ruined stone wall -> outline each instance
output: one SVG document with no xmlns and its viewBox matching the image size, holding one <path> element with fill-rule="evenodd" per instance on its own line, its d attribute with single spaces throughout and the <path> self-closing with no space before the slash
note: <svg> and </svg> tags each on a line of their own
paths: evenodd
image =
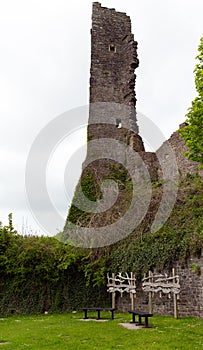
<svg viewBox="0 0 203 350">
<path fill-rule="evenodd" d="M 180 295 L 178 302 L 178 309 L 180 317 L 194 316 L 203 318 L 203 256 L 199 259 L 190 259 L 187 266 L 183 268 L 179 263 L 175 264 L 177 276 L 178 274 L 180 278 L 180 284 L 181 288 Z M 162 294 L 161 298 L 159 297 L 159 293 L 154 293 L 153 300 L 153 314 L 173 316 L 173 296 L 169 299 L 167 295 Z M 141 282 L 137 283 L 137 292 L 135 302 L 135 308 L 148 312 L 149 312 L 148 297 L 148 293 L 143 292 L 141 286 Z M 131 309 L 131 301 L 129 296 L 126 292 L 121 299 L 118 293 L 116 303 L 117 309 L 122 312 L 126 312 Z M 165 271 L 166 272 L 171 275 L 171 272 Z"/>
<path fill-rule="evenodd" d="M 140 155 L 147 168 L 148 171 L 152 182 L 158 181 L 160 176 L 158 175 L 161 174 L 161 171 L 158 159 L 157 158 L 156 153 L 152 152 L 140 152 Z"/>
<path fill-rule="evenodd" d="M 183 153 L 187 152 L 187 148 L 185 142 L 177 131 L 172 134 L 168 141 L 172 148 L 175 155 L 178 168 L 180 176 L 183 180 L 187 175 L 188 174 L 192 174 L 194 175 L 198 173 L 199 175 L 203 177 L 203 170 L 199 170 L 199 163 L 196 162 L 188 159 Z M 158 151 L 159 152 L 161 153 L 164 148 L 164 144 L 163 144 Z M 179 128 L 180 128 L 184 127 L 184 123 L 179 126 Z M 165 156 L 167 157 L 167 153 Z"/>
</svg>

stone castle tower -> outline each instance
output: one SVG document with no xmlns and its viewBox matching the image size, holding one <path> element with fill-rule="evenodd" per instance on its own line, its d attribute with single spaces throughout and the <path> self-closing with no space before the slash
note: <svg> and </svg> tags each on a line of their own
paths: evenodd
<svg viewBox="0 0 203 350">
<path fill-rule="evenodd" d="M 90 83 L 90 100 L 89 117 L 87 135 L 88 140 L 86 160 L 83 164 L 83 171 L 72 202 L 64 229 L 64 232 L 68 232 L 70 222 L 85 227 L 101 227 L 111 224 L 124 214 L 128 200 L 132 196 L 127 194 L 126 182 L 130 181 L 130 174 L 126 167 L 127 158 L 126 147 L 140 153 L 144 153 L 144 146 L 141 138 L 138 133 L 138 129 L 136 117 L 135 76 L 134 72 L 139 63 L 137 56 L 137 44 L 131 31 L 131 18 L 124 13 L 118 12 L 113 9 L 103 8 L 99 2 L 93 3 L 91 38 L 91 60 Z M 102 199 L 107 198 L 107 202 L 113 196 L 111 191 L 115 191 L 111 187 L 109 191 L 104 193 L 101 189 L 102 182 L 107 179 L 112 179 L 116 181 L 121 190 L 115 203 L 111 207 L 111 203 L 107 203 L 107 208 L 104 204 L 99 212 L 98 203 L 100 200 L 102 206 Z M 119 144 L 125 145 L 123 149 L 119 149 Z M 131 169 L 135 164 L 130 159 Z M 96 204 L 91 212 L 92 202 Z"/>
<path fill-rule="evenodd" d="M 131 18 L 124 13 L 118 12 L 113 9 L 102 7 L 100 3 L 96 2 L 93 5 L 92 19 L 91 40 L 90 104 L 88 135 L 88 140 L 96 139 L 104 137 L 112 137 L 132 145 L 138 151 L 144 151 L 144 146 L 138 134 L 138 130 L 135 107 L 136 103 L 135 92 L 135 76 L 134 72 L 139 63 L 137 56 L 137 43 L 134 39 L 134 35 L 131 32 Z M 96 108 L 92 105 L 96 103 Z"/>
<path fill-rule="evenodd" d="M 131 31 L 131 18 L 124 13 L 103 7 L 97 1 L 93 5 L 91 39 L 90 99 L 89 116 L 87 135 L 87 154 L 79 184 L 76 188 L 75 193 L 67 218 L 64 229 L 65 241 L 69 234 L 70 223 L 78 225 L 83 228 L 88 227 L 101 227 L 110 225 L 123 216 L 129 204 L 127 201 L 134 197 L 129 193 L 131 173 L 135 174 L 138 189 L 140 180 L 154 182 L 167 179 L 166 184 L 163 185 L 165 193 L 170 193 L 171 189 L 168 179 L 172 177 L 176 180 L 178 172 L 184 177 L 188 173 L 196 173 L 199 165 L 185 158 L 182 153 L 185 149 L 185 144 L 176 131 L 171 138 L 162 145 L 157 152 L 146 152 L 141 138 L 138 133 L 136 114 L 135 81 L 136 77 L 134 72 L 139 63 L 137 56 L 137 44 Z M 113 179 L 118 185 L 120 191 L 114 205 L 105 207 L 101 211 L 97 210 L 97 204 L 103 197 L 102 182 L 106 179 Z M 153 222 L 161 198 L 157 197 L 151 200 L 153 208 L 149 207 L 150 217 Z M 128 151 L 119 149 L 119 142 L 138 155 L 136 161 L 128 156 Z M 114 190 L 105 197 L 110 198 Z M 136 217 L 136 209 L 131 216 Z M 146 171 L 149 177 L 145 179 Z M 115 143 L 108 143 L 112 139 Z M 164 202 L 168 203 L 168 196 Z M 110 157 L 108 152 L 111 147 Z M 93 201 L 96 205 L 92 208 Z"/>
</svg>

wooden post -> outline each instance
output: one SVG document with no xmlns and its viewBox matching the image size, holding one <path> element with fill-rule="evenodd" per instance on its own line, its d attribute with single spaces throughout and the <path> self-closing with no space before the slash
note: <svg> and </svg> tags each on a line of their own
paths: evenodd
<svg viewBox="0 0 203 350">
<path fill-rule="evenodd" d="M 112 292 L 112 308 L 115 308 L 115 299 L 116 293 L 114 292 Z M 115 275 L 113 272 L 112 275 L 113 288 L 115 288 Z"/>
<path fill-rule="evenodd" d="M 151 313 L 152 315 L 153 311 L 152 298 L 152 293 L 150 290 L 149 295 L 149 313 Z M 149 282 L 151 282 L 152 284 L 153 280 L 153 274 L 150 270 L 149 273 Z"/>
<path fill-rule="evenodd" d="M 178 316 L 178 309 L 177 298 L 177 294 L 173 293 L 174 305 L 174 318 L 176 318 L 177 320 Z M 176 277 L 175 279 L 176 273 L 176 272 L 175 268 L 172 269 L 173 277 L 173 283 L 176 283 Z"/>
<path fill-rule="evenodd" d="M 131 310 L 134 310 L 134 299 L 133 301 L 134 297 L 133 299 L 133 293 L 130 293 L 131 305 Z"/>
<path fill-rule="evenodd" d="M 115 292 L 113 292 L 112 295 L 112 308 L 115 308 Z"/>
<path fill-rule="evenodd" d="M 131 293 L 130 291 L 131 306 L 131 310 L 134 310 L 135 306 L 134 293 Z M 134 284 L 133 282 L 134 280 L 133 279 L 134 275 L 131 271 L 131 277 L 129 283 L 130 281 L 130 283 L 131 288 Z"/>
</svg>

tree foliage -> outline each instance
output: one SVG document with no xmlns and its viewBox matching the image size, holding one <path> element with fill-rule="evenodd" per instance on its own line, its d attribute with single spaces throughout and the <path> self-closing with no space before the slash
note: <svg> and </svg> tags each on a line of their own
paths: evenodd
<svg viewBox="0 0 203 350">
<path fill-rule="evenodd" d="M 203 36 L 200 40 L 200 44 L 198 49 L 199 53 L 197 57 L 198 63 L 197 63 L 194 71 L 195 75 L 195 82 L 196 88 L 198 95 L 194 100 L 188 112 L 186 121 L 187 125 L 182 129 L 180 131 L 181 136 L 185 139 L 188 150 L 187 154 L 188 158 L 195 161 L 200 162 L 201 166 L 203 166 Z"/>
</svg>

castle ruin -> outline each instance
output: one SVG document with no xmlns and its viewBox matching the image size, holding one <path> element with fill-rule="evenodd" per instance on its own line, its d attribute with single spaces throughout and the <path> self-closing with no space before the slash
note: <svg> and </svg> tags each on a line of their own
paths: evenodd
<svg viewBox="0 0 203 350">
<path fill-rule="evenodd" d="M 163 175 L 158 159 L 162 157 L 163 165 L 167 160 L 168 155 L 165 151 L 165 143 L 155 152 L 146 152 L 138 128 L 136 114 L 136 107 L 135 84 L 136 76 L 134 72 L 139 63 L 137 55 L 137 44 L 131 31 L 131 18 L 124 13 L 103 7 L 96 1 L 93 6 L 91 37 L 91 60 L 90 83 L 90 105 L 87 135 L 88 140 L 86 160 L 83 165 L 83 172 L 81 176 L 81 181 L 85 180 L 91 190 L 91 200 L 95 200 L 101 196 L 99 186 L 103 178 L 110 176 L 114 178 L 116 172 L 117 179 L 121 182 L 120 186 L 122 190 L 114 207 L 103 213 L 87 214 L 77 208 L 77 187 L 64 229 L 64 233 L 68 230 L 69 221 L 81 226 L 96 227 L 108 225 L 118 219 L 126 209 L 126 198 L 125 185 L 121 176 L 125 169 L 125 157 L 123 153 L 122 165 L 117 166 L 115 162 L 106 158 L 100 159 L 100 144 L 95 142 L 92 146 L 91 142 L 107 139 L 113 139 L 124 143 L 138 153 L 144 163 L 152 181 L 161 181 Z M 184 179 L 189 174 L 202 174 L 198 168 L 198 164 L 185 158 L 182 152 L 186 151 L 186 147 L 178 132 L 174 132 L 168 142 L 175 155 L 180 179 Z M 194 276 L 194 285 L 184 289 L 184 301 L 180 307 L 183 316 L 189 315 L 202 316 L 202 304 L 201 293 L 202 277 Z M 144 220 L 153 221 L 161 198 L 152 198 L 153 206 L 149 206 L 149 210 Z M 184 270 L 178 266 L 182 280 L 187 280 L 191 274 L 188 268 Z M 119 309 L 125 311 L 129 306 L 129 301 L 122 299 L 119 303 Z M 156 312 L 162 314 L 170 314 L 170 310 L 157 304 Z M 142 294 L 137 300 L 137 306 L 146 307 Z M 125 183 L 129 182 L 129 174 L 125 172 Z M 92 189 L 93 182 L 97 185 Z M 94 159 L 91 163 L 91 158 L 94 154 Z M 188 301 L 190 306 L 185 306 Z M 136 168 L 136 164 L 130 165 Z M 150 219 L 147 217 L 150 211 Z M 114 149 L 115 155 L 118 150 Z"/>
</svg>

